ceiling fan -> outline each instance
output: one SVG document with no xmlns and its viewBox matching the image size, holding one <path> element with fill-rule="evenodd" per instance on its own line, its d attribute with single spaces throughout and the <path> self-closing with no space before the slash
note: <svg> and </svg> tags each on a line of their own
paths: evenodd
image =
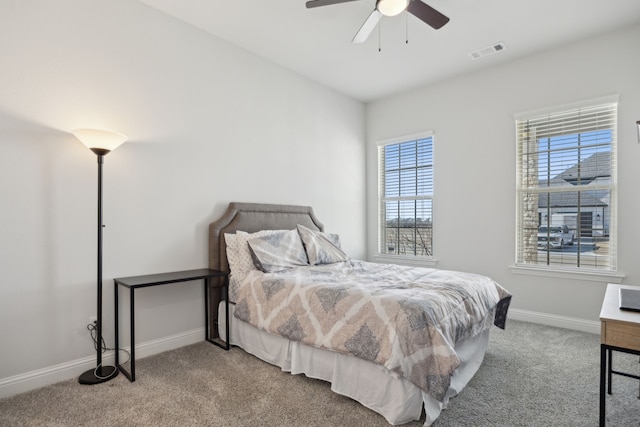
<svg viewBox="0 0 640 427">
<path fill-rule="evenodd" d="M 399 14 L 405 10 L 418 18 L 435 29 L 439 29 L 449 21 L 449 18 L 430 6 L 420 0 L 376 0 L 376 6 L 354 37 L 352 43 L 361 43 L 367 40 L 369 36 L 378 23 L 382 16 L 394 16 Z M 306 2 L 306 8 L 312 8 L 354 1 L 358 0 L 310 0 Z"/>
</svg>

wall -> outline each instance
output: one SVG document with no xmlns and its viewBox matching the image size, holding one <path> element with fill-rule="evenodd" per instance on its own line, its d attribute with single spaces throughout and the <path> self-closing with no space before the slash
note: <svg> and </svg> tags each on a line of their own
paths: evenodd
<svg viewBox="0 0 640 427">
<path fill-rule="evenodd" d="M 635 123 L 640 117 L 640 58 L 637 53 L 637 42 L 640 38 L 640 25 L 562 47 L 502 65 L 480 70 L 369 104 L 367 110 L 368 255 L 375 259 L 377 236 L 376 202 L 377 198 L 376 141 L 431 130 L 435 131 L 434 253 L 439 268 L 467 271 L 489 275 L 514 293 L 512 314 L 530 320 L 595 331 L 606 282 L 515 274 L 511 270 L 515 256 L 515 137 L 514 114 L 615 94 L 619 95 L 618 131 L 619 237 L 618 269 L 627 284 L 640 284 L 640 266 L 636 258 L 640 229 L 636 218 L 640 215 L 640 202 L 637 196 L 640 149 Z"/>
<path fill-rule="evenodd" d="M 133 0 L 88 1 L 84 0 L 5 0 L 0 7 L 0 194 L 2 201 L 0 219 L 0 396 L 78 374 L 95 365 L 95 352 L 85 326 L 96 313 L 96 231 L 97 159 L 69 131 L 84 127 L 120 131 L 131 139 L 104 159 L 104 281 L 105 339 L 113 346 L 113 277 L 117 277 L 207 267 L 207 225 L 220 216 L 230 201 L 312 205 L 328 231 L 340 233 L 346 251 L 357 258 L 365 257 L 365 108 L 363 104 L 329 90 Z M 204 308 L 201 282 L 142 289 L 137 294 L 137 342 L 149 345 L 151 354 L 163 340 L 174 346 L 193 339 L 204 339 Z"/>
</svg>

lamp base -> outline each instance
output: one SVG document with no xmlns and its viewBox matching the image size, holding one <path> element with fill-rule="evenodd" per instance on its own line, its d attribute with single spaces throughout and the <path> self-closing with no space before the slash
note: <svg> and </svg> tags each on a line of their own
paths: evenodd
<svg viewBox="0 0 640 427">
<path fill-rule="evenodd" d="M 79 378 L 79 384 L 85 384 L 90 385 L 102 383 L 110 380 L 116 377 L 119 371 L 116 367 L 110 366 L 102 366 L 95 368 L 91 369 L 83 373 Z"/>
</svg>

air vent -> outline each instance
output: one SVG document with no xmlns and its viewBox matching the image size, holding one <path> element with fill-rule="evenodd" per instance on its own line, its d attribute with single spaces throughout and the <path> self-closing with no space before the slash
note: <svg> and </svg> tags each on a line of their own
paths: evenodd
<svg viewBox="0 0 640 427">
<path fill-rule="evenodd" d="M 490 46 L 468 53 L 470 57 L 475 60 L 489 55 L 503 51 L 506 47 L 503 42 L 499 42 Z"/>
</svg>

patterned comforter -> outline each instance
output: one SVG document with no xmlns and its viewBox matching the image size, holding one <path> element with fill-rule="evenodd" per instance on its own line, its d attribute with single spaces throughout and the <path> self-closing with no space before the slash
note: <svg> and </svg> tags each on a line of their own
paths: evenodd
<svg viewBox="0 0 640 427">
<path fill-rule="evenodd" d="M 503 329 L 511 296 L 506 290 L 489 278 L 480 275 L 443 270 L 371 263 L 360 261 L 350 261 L 322 266 L 296 268 L 284 273 L 251 272 L 239 287 L 236 302 L 235 317 L 258 328 L 298 342 L 347 354 L 385 366 L 388 370 L 404 377 L 439 401 L 443 400 L 453 373 L 461 362 L 453 348 L 459 340 L 473 336 L 491 327 L 493 323 Z"/>
</svg>

